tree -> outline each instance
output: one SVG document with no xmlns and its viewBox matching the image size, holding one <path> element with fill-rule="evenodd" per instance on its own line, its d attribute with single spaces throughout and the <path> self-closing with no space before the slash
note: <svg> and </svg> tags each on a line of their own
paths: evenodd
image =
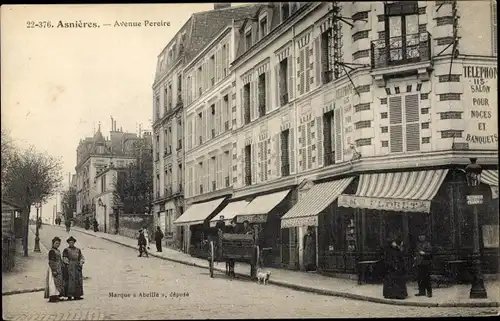
<svg viewBox="0 0 500 321">
<path fill-rule="evenodd" d="M 12 153 L 8 169 L 2 178 L 4 189 L 2 195 L 8 198 L 22 206 L 21 215 L 23 219 L 25 231 L 24 240 L 24 255 L 28 257 L 28 242 L 27 238 L 29 217 L 31 206 L 36 202 L 44 203 L 57 192 L 63 180 L 62 173 L 62 168 L 60 160 L 48 155 L 40 153 L 30 146 L 30 148 Z"/>
<path fill-rule="evenodd" d="M 151 145 L 144 139 L 136 142 L 134 147 L 136 156 L 135 162 L 122 169 L 118 169 L 118 173 L 117 178 L 114 183 L 114 188 L 113 197 L 115 206 L 121 204 L 125 213 L 144 213 L 147 207 L 149 213 L 151 211 L 153 199 L 153 162 Z"/>
<path fill-rule="evenodd" d="M 62 192 L 61 196 L 61 206 L 63 214 L 66 219 L 72 218 L 73 216 L 74 211 L 76 211 L 77 200 L 76 195 L 76 189 L 72 187 L 71 187 L 67 190 Z"/>
<path fill-rule="evenodd" d="M 3 195 L 4 187 L 5 183 L 3 178 L 4 178 L 6 174 L 11 163 L 11 160 L 15 152 L 15 145 L 7 131 L 5 129 L 1 129 L 1 176 L 2 178 L 1 183 L 2 193 Z"/>
</svg>

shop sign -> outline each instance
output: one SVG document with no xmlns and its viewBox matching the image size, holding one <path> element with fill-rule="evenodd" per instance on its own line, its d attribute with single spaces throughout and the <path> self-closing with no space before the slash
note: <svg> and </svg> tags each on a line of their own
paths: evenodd
<svg viewBox="0 0 500 321">
<path fill-rule="evenodd" d="M 381 198 L 377 198 L 365 197 L 350 195 L 340 195 L 338 199 L 338 205 L 342 207 L 358 208 L 362 208 L 380 210 L 388 211 L 407 212 L 417 212 L 430 213 L 430 201 L 422 200 L 391 199 Z"/>
<path fill-rule="evenodd" d="M 470 205 L 476 205 L 483 204 L 483 195 L 467 195 L 467 204 Z"/>
<path fill-rule="evenodd" d="M 244 223 L 242 222 L 247 221 L 250 223 L 266 223 L 267 221 L 267 214 L 256 214 L 254 215 L 238 215 L 237 218 L 237 223 Z"/>
<path fill-rule="evenodd" d="M 499 246 L 499 226 L 497 225 L 483 225 L 482 228 L 483 242 L 484 248 L 498 248 Z"/>
<path fill-rule="evenodd" d="M 463 100 L 466 112 L 465 111 L 466 128 L 464 137 L 470 149 L 498 149 L 498 125 L 497 121 L 498 117 L 497 110 L 497 73 L 498 71 L 496 66 L 475 65 L 464 65 L 463 69 L 464 89 Z"/>
<path fill-rule="evenodd" d="M 302 217 L 286 218 L 281 221 L 281 229 L 288 228 L 306 226 L 318 226 L 318 217 L 319 216 L 315 215 L 314 216 Z"/>
</svg>

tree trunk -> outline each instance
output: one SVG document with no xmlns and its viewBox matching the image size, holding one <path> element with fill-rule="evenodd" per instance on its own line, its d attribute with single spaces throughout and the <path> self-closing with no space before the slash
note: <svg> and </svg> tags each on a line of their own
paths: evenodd
<svg viewBox="0 0 500 321">
<path fill-rule="evenodd" d="M 23 248 L 24 256 L 27 257 L 28 255 L 28 241 L 29 223 L 29 219 L 30 211 L 29 207 L 27 208 L 25 208 L 22 213 L 23 217 L 24 225 L 23 246 Z"/>
</svg>

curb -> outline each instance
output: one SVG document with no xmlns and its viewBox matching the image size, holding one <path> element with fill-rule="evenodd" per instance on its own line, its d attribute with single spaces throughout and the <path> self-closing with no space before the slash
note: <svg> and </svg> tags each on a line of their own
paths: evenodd
<svg viewBox="0 0 500 321">
<path fill-rule="evenodd" d="M 322 295 L 340 297 L 362 301 L 391 305 L 425 307 L 438 307 L 447 308 L 451 307 L 474 308 L 499 307 L 500 303 L 498 302 L 455 302 L 443 303 L 417 302 L 393 300 L 382 298 L 378 298 L 356 294 L 345 292 L 335 291 L 323 289 L 319 289 L 295 284 L 282 281 L 269 280 L 269 284 L 288 288 L 299 291 L 319 294 Z M 158 255 L 155 253 L 147 253 L 151 256 L 165 260 L 181 264 L 200 268 L 204 269 L 208 269 L 208 266 L 186 261 L 166 257 Z M 129 248 L 136 249 L 136 247 L 113 240 L 105 237 L 76 230 L 78 232 L 99 238 Z M 235 273 L 236 276 L 246 279 L 250 279 L 249 275 L 239 273 Z M 225 269 L 218 268 L 214 268 L 215 271 L 221 272 L 225 272 Z"/>
<path fill-rule="evenodd" d="M 40 292 L 45 291 L 45 288 L 34 288 L 36 289 L 31 289 L 19 290 L 4 292 L 3 291 L 2 296 L 7 296 L 11 295 L 22 294 L 36 292 Z"/>
</svg>

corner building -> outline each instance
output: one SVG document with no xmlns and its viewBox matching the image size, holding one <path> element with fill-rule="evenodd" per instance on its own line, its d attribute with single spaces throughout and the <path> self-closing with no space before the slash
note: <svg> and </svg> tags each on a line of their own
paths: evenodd
<svg viewBox="0 0 500 321">
<path fill-rule="evenodd" d="M 262 6 L 255 16 L 244 23 L 232 69 L 235 74 L 237 117 L 233 131 L 237 145 L 233 152 L 233 199 L 250 201 L 240 217 L 262 225 L 265 237 L 264 247 L 269 248 L 265 264 L 298 269 L 303 266 L 303 238 L 307 227 L 314 227 L 316 238 L 316 261 L 319 271 L 324 274 L 355 273 L 357 262 L 378 259 L 381 248 L 389 237 L 400 236 L 409 249 L 407 264 L 411 270 L 413 249 L 418 235 L 424 233 L 439 250 L 434 258 L 435 268 L 441 271 L 450 260 L 467 260 L 472 251 L 472 209 L 466 202 L 467 188 L 464 169 L 470 158 L 477 158 L 483 169 L 481 189 L 485 202 L 481 206 L 480 229 L 483 266 L 486 273 L 496 273 L 498 264 L 498 204 L 497 61 L 496 2 L 421 1 L 381 2 L 277 3 Z"/>
</svg>

